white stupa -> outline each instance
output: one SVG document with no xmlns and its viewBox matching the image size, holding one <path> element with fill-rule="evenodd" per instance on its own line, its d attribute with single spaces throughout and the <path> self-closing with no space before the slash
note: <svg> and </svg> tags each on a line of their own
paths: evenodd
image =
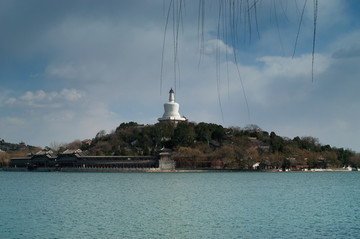
<svg viewBox="0 0 360 239">
<path fill-rule="evenodd" d="M 186 121 L 186 119 L 185 117 L 181 117 L 178 111 L 179 111 L 179 104 L 174 101 L 175 99 L 174 92 L 172 88 L 171 89 L 169 93 L 169 102 L 165 103 L 164 104 L 164 109 L 165 111 L 162 117 L 157 119 L 161 122 L 162 121 L 169 121 L 177 123 L 177 122 L 182 121 Z"/>
</svg>

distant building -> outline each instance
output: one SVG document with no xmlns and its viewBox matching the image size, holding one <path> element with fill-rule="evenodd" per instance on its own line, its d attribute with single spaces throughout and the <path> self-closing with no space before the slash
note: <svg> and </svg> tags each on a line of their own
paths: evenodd
<svg viewBox="0 0 360 239">
<path fill-rule="evenodd" d="M 8 167 L 3 169 L 7 171 L 43 171 L 90 172 L 109 172 L 144 171 L 175 170 L 175 164 L 169 164 L 172 160 L 151 156 L 89 156 L 83 153 L 80 149 L 76 150 L 70 150 L 68 149 L 63 152 L 56 155 L 51 151 L 41 151 L 28 157 L 16 158 L 12 158 Z M 166 163 L 162 163 L 165 159 Z"/>
<path fill-rule="evenodd" d="M 92 141 L 91 139 L 85 139 L 87 140 L 83 140 L 82 143 L 89 146 L 91 145 Z"/>
<path fill-rule="evenodd" d="M 115 172 L 138 171 L 142 172 L 149 171 L 170 171 L 175 170 L 175 161 L 171 159 L 171 151 L 163 148 L 157 156 L 89 156 L 80 149 L 74 150 L 68 149 L 56 155 L 53 151 L 40 151 L 27 157 L 16 158 L 12 158 L 8 167 L 3 169 L 7 171 L 53 171 L 76 172 Z"/>
<path fill-rule="evenodd" d="M 175 98 L 173 89 L 171 88 L 170 92 L 169 93 L 169 102 L 165 103 L 164 104 L 164 109 L 165 111 L 162 117 L 157 119 L 161 122 L 165 122 L 164 121 L 177 123 L 182 121 L 186 121 L 187 120 L 185 117 L 181 117 L 179 113 L 179 104 L 175 102 Z"/>
</svg>

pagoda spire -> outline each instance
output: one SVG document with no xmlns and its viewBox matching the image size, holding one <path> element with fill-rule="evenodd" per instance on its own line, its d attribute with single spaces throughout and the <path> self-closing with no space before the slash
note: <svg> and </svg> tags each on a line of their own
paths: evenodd
<svg viewBox="0 0 360 239">
<path fill-rule="evenodd" d="M 175 98 L 173 89 L 171 87 L 171 90 L 169 92 L 169 102 L 175 102 Z"/>
</svg>

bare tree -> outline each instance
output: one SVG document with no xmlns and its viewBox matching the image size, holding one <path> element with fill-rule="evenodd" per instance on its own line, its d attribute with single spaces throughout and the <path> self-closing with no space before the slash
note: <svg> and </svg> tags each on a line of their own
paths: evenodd
<svg viewBox="0 0 360 239">
<path fill-rule="evenodd" d="M 55 152 L 57 152 L 66 145 L 65 143 L 61 143 L 53 141 L 52 141 L 48 147 L 46 147 L 46 148 Z"/>
<path fill-rule="evenodd" d="M 105 136 L 106 135 L 106 131 L 105 130 L 101 130 L 96 134 L 95 138 L 101 138 Z"/>
<path fill-rule="evenodd" d="M 77 150 L 75 149 L 80 149 L 82 145 L 82 142 L 79 140 L 74 140 L 74 141 L 66 145 L 66 148 L 68 149 Z"/>
</svg>

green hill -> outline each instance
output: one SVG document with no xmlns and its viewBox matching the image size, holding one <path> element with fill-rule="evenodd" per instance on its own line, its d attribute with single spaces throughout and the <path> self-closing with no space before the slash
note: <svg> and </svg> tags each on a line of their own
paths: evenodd
<svg viewBox="0 0 360 239">
<path fill-rule="evenodd" d="M 247 169 L 256 166 L 262 168 L 295 168 L 300 169 L 305 166 L 311 168 L 336 168 L 350 165 L 356 167 L 360 166 L 359 157 L 352 150 L 332 147 L 328 145 L 321 145 L 317 139 L 312 137 L 296 137 L 292 139 L 281 137 L 272 132 L 263 131 L 255 125 L 251 125 L 243 129 L 233 127 L 225 128 L 220 125 L 209 123 L 180 122 L 176 125 L 163 122 L 152 125 L 141 125 L 135 122 L 121 123 L 114 131 L 108 134 L 101 130 L 92 140 L 90 144 L 83 142 L 80 146 L 82 150 L 87 150 L 89 155 L 154 155 L 162 148 L 167 148 L 173 151 L 173 157 L 177 162 L 178 167 L 186 168 L 203 167 L 208 167 L 218 164 L 222 168 Z"/>
</svg>

